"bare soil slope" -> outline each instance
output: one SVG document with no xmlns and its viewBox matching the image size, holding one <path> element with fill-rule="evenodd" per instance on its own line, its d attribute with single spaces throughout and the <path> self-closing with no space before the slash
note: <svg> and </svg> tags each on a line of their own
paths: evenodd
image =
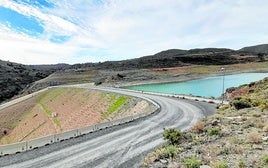
<svg viewBox="0 0 268 168">
<path fill-rule="evenodd" d="M 56 133 L 95 124 L 106 121 L 124 117 L 147 111 L 153 108 L 148 102 L 137 98 L 91 90 L 83 89 L 58 88 L 56 89 L 51 89 L 20 103 L 4 109 L 0 113 L 0 144 L 14 143 Z"/>
</svg>

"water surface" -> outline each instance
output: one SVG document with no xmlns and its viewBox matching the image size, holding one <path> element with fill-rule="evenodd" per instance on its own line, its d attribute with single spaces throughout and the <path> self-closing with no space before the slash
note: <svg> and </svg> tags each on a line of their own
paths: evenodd
<svg viewBox="0 0 268 168">
<path fill-rule="evenodd" d="M 183 94 L 207 97 L 220 97 L 222 93 L 223 87 L 223 82 L 224 84 L 224 90 L 226 90 L 226 88 L 232 87 L 236 87 L 241 85 L 251 83 L 251 82 L 260 80 L 266 77 L 268 77 L 268 73 L 240 73 L 242 74 L 228 75 L 220 76 L 204 78 L 200 79 L 181 82 L 167 83 L 156 84 L 152 84 L 133 86 L 127 87 L 128 89 L 146 91 L 163 93 L 174 94 Z"/>
</svg>

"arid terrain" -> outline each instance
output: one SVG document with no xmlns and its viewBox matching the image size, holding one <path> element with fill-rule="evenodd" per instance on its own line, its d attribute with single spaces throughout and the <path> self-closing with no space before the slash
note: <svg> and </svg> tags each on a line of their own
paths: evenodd
<svg viewBox="0 0 268 168">
<path fill-rule="evenodd" d="M 268 72 L 267 45 L 260 45 L 237 50 L 208 48 L 204 49 L 182 50 L 174 49 L 160 52 L 154 55 L 129 60 L 79 64 L 71 65 L 64 64 L 41 66 L 28 66 L 2 61 L 1 66 L 1 80 L 1 102 L 18 97 L 52 86 L 69 84 L 92 83 L 97 85 L 117 87 L 140 84 L 180 81 L 218 75 L 222 75 L 221 67 L 225 68 L 225 73 L 230 74 L 244 72 Z M 268 165 L 267 140 L 267 119 L 268 98 L 267 87 L 267 79 L 260 82 L 256 82 L 239 88 L 228 88 L 227 98 L 231 101 L 230 105 L 219 106 L 218 111 L 215 115 L 206 118 L 202 121 L 197 123 L 190 131 L 184 132 L 172 129 L 165 138 L 168 143 L 147 156 L 141 167 L 184 167 L 188 168 L 187 164 L 207 165 L 211 167 L 221 168 L 221 166 L 234 167 L 264 167 Z M 0 144 L 8 144 L 27 140 L 99 123 L 153 110 L 154 106 L 139 98 L 132 97 L 93 90 L 68 88 L 52 88 L 15 105 L 0 110 Z M 172 142 L 169 138 L 174 135 L 177 142 Z"/>
<path fill-rule="evenodd" d="M 94 82 L 97 84 L 101 84 L 118 85 L 124 83 L 149 81 L 160 82 L 165 81 L 184 80 L 201 77 L 205 75 L 218 73 L 220 68 L 223 66 L 231 73 L 235 71 L 248 70 L 254 70 L 262 68 L 268 68 L 267 64 L 268 44 L 263 44 L 261 45 L 246 47 L 239 50 L 235 50 L 222 48 L 210 48 L 183 50 L 177 49 L 171 49 L 151 55 L 133 59 L 118 61 L 108 61 L 96 63 L 87 63 L 70 65 L 66 64 L 44 65 L 24 65 L 7 61 L 0 61 L 0 103 L 6 101 L 19 94 L 27 94 L 47 87 L 65 84 L 82 83 Z"/>
<path fill-rule="evenodd" d="M 216 114 L 208 117 L 194 125 L 191 130 L 185 132 L 181 132 L 178 130 L 168 130 L 163 135 L 167 142 L 163 147 L 157 149 L 146 157 L 141 167 L 146 167 L 195 168 L 201 165 L 207 165 L 208 168 L 222 168 L 233 167 L 244 168 L 248 167 L 259 168 L 264 168 L 268 167 L 268 85 L 268 77 L 266 79 L 236 88 L 229 89 L 228 93 L 230 102 L 230 105 L 220 105 Z"/>
<path fill-rule="evenodd" d="M 0 144 L 5 144 L 18 142 L 57 133 L 99 123 L 132 115 L 153 110 L 153 106 L 146 101 L 137 98 L 108 93 L 92 90 L 84 89 L 62 88 L 56 88 L 40 93 L 40 94 L 22 102 L 1 110 L 0 115 L 0 125 L 1 131 L 0 138 Z"/>
</svg>

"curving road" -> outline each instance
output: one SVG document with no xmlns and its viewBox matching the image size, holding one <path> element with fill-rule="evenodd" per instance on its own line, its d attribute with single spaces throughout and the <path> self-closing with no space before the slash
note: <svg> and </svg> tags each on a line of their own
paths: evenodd
<svg viewBox="0 0 268 168">
<path fill-rule="evenodd" d="M 119 89 L 105 88 L 97 88 L 101 90 L 145 98 L 151 99 L 160 105 L 161 109 L 159 112 L 145 118 L 139 119 L 133 122 L 92 133 L 81 137 L 75 138 L 43 147 L 30 151 L 13 155 L 5 156 L 0 158 L 0 167 L 23 168 L 47 167 L 54 168 L 65 167 L 63 168 L 82 167 L 97 167 L 101 168 L 110 167 L 138 167 L 145 155 L 164 142 L 162 138 L 163 128 L 175 128 L 183 130 L 189 129 L 192 125 L 205 116 L 214 113 L 215 109 L 215 105 L 208 104 L 206 103 L 160 96 L 138 93 Z"/>
</svg>

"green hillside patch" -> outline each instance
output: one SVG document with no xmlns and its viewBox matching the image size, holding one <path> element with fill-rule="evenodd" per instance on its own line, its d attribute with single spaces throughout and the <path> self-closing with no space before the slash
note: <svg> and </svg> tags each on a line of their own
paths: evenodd
<svg viewBox="0 0 268 168">
<path fill-rule="evenodd" d="M 108 111 L 103 113 L 104 118 L 106 118 L 110 115 L 117 111 L 121 106 L 125 104 L 128 99 L 127 97 L 123 96 L 115 97 L 117 96 L 110 96 L 112 97 L 112 101 L 114 101 L 114 103 L 109 107 Z"/>
</svg>

